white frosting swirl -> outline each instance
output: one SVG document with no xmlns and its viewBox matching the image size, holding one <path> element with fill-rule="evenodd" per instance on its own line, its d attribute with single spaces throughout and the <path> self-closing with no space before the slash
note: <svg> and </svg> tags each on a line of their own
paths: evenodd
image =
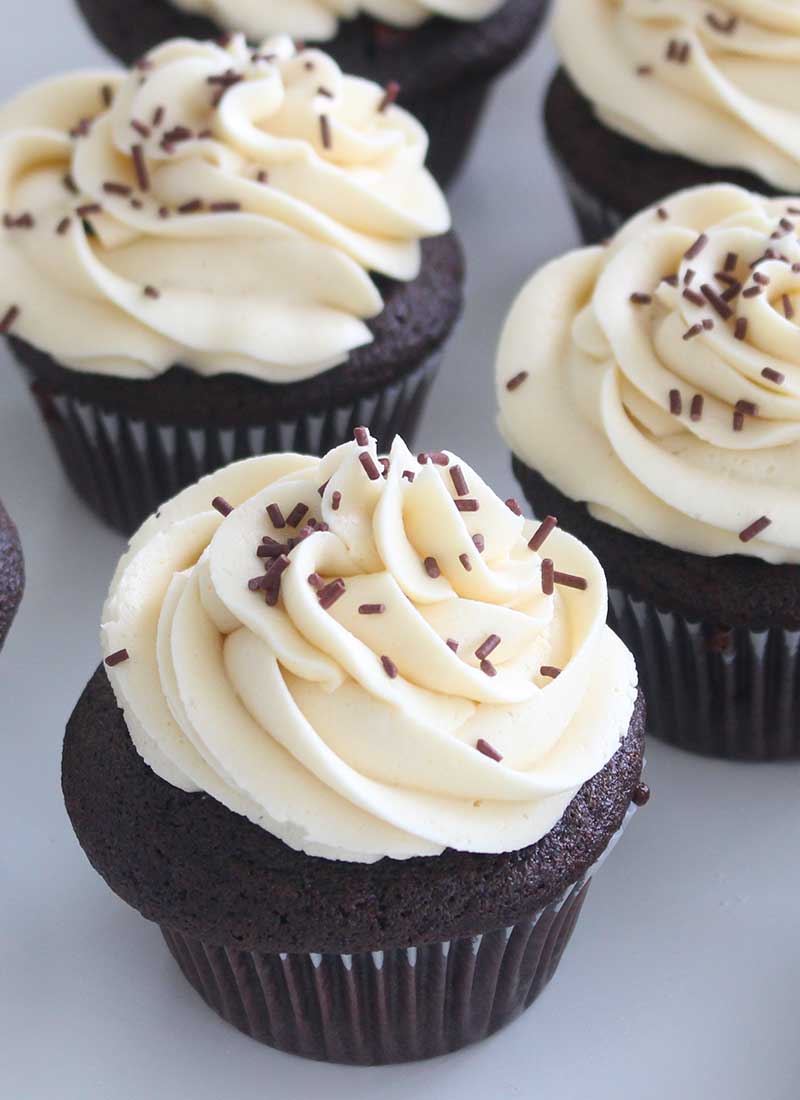
<svg viewBox="0 0 800 1100">
<path fill-rule="evenodd" d="M 800 85 L 800 1 L 788 0 L 557 0 L 553 27 L 565 68 L 603 121 L 613 129 L 655 149 L 681 154 L 701 163 L 748 170 L 778 189 L 800 190 L 800 131 L 798 108 Z"/>
<path fill-rule="evenodd" d="M 389 26 L 413 29 L 436 15 L 459 21 L 479 21 L 492 14 L 501 7 L 505 0 L 171 0 L 175 6 L 190 13 L 206 16 L 225 29 L 242 31 L 254 40 L 274 33 L 283 32 L 313 41 L 326 41 L 336 36 L 339 21 L 352 19 L 361 14 L 366 14 Z"/>
<path fill-rule="evenodd" d="M 364 320 L 381 312 L 382 300 L 369 271 L 408 281 L 420 272 L 420 238 L 445 232 L 451 224 L 445 199 L 425 167 L 426 133 L 410 115 L 394 106 L 380 110 L 384 91 L 366 80 L 344 76 L 328 55 L 313 49 L 297 54 L 288 36 L 269 40 L 253 53 L 239 34 L 226 46 L 179 39 L 160 46 L 132 73 L 83 73 L 56 79 L 30 90 L 0 110 L 0 206 L 13 220 L 30 215 L 33 227 L 15 226 L 0 234 L 0 269 L 5 295 L 20 311 L 13 331 L 74 369 L 147 380 L 178 362 L 206 375 L 231 371 L 281 383 L 309 377 L 343 361 L 353 349 L 372 340 Z"/>
<path fill-rule="evenodd" d="M 227 467 L 179 495 L 139 529 L 117 571 L 104 612 L 103 649 L 107 656 L 126 648 L 130 658 L 107 670 L 137 750 L 158 775 L 185 791 L 204 791 L 294 847 L 313 855 L 366 862 L 440 853 L 444 848 L 484 852 L 514 850 L 536 841 L 555 825 L 582 784 L 605 766 L 628 729 L 636 694 L 636 671 L 631 655 L 606 625 L 605 576 L 589 550 L 557 529 L 542 546 L 559 570 L 586 578 L 586 591 L 557 583 L 554 596 L 542 592 L 542 557 L 526 545 L 538 526 L 511 511 L 467 465 L 448 455 L 447 466 L 418 462 L 397 438 L 386 476 L 364 469 L 377 461 L 372 439 L 365 445 L 345 444 L 322 459 L 285 454 L 251 459 Z M 265 537 L 282 542 L 301 535 L 270 603 L 248 580 L 265 576 L 256 550 Z M 458 510 L 453 469 L 458 464 L 475 511 Z M 328 607 L 317 578 L 327 585 L 343 578 L 344 593 Z M 299 503 L 309 508 L 296 526 L 281 526 L 274 504 L 288 520 Z M 224 519 L 210 504 L 219 495 L 235 509 Z M 476 653 L 491 634 L 501 639 L 490 654 Z M 556 679 L 541 672 L 543 665 L 564 669 Z"/>
<path fill-rule="evenodd" d="M 800 225 L 800 199 L 770 200 L 725 184 L 681 192 L 628 222 L 608 246 L 578 250 L 546 266 L 523 289 L 508 318 L 499 349 L 497 375 L 501 430 L 516 454 L 574 500 L 586 502 L 595 517 L 668 546 L 706 555 L 743 554 L 772 562 L 800 562 L 800 248 L 795 221 Z M 760 534 L 749 538 L 752 523 L 769 520 Z M 512 382 L 522 370 L 530 373 L 518 386 Z"/>
</svg>

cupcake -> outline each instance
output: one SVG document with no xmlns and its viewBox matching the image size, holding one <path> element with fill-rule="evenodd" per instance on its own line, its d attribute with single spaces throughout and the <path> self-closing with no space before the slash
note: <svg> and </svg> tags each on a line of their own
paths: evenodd
<svg viewBox="0 0 800 1100">
<path fill-rule="evenodd" d="M 282 32 L 309 43 L 321 43 L 344 70 L 386 86 L 389 96 L 400 94 L 402 104 L 423 123 L 431 136 L 430 169 L 443 185 L 455 176 L 466 158 L 492 84 L 529 46 L 546 10 L 547 0 L 308 0 L 161 0 L 77 0 L 93 32 L 108 49 L 129 64 L 165 38 L 180 35 L 208 38 L 242 30 L 253 43 Z"/>
<path fill-rule="evenodd" d="M 3 646 L 22 598 L 25 580 L 23 555 L 17 529 L 0 500 L 0 651 Z"/>
<path fill-rule="evenodd" d="M 545 107 L 546 133 L 561 169 L 586 243 L 595 243 L 610 235 L 629 217 L 676 191 L 714 182 L 728 182 L 769 195 L 800 192 L 800 121 L 793 86 L 800 47 L 800 24 L 795 4 L 766 4 L 753 0 L 666 0 L 638 3 L 621 0 L 557 0 L 553 26 L 562 64 L 550 86 Z"/>
<path fill-rule="evenodd" d="M 677 194 L 630 221 L 606 247 L 582 248 L 548 265 L 527 284 L 510 313 L 500 345 L 497 369 L 500 427 L 514 455 L 514 469 L 535 512 L 554 515 L 597 554 L 609 578 L 611 624 L 636 655 L 649 705 L 650 730 L 667 741 L 705 754 L 753 760 L 800 756 L 800 485 L 800 249 L 794 219 L 800 215 L 800 199 L 770 199 L 727 185 L 711 185 Z"/>
<path fill-rule="evenodd" d="M 607 586 L 596 558 L 571 536 L 524 519 L 515 501 L 502 502 L 468 465 L 447 452 L 412 455 L 399 437 L 383 459 L 366 428 L 321 459 L 291 454 L 250 458 L 213 473 L 169 502 L 136 533 L 116 572 L 102 618 L 105 664 L 92 677 L 67 726 L 62 784 L 72 824 L 91 863 L 118 895 L 158 925 L 183 974 L 213 1009 L 243 1032 L 285 1051 L 325 1061 L 371 1064 L 420 1059 L 456 1049 L 504 1026 L 532 1002 L 556 969 L 595 870 L 647 789 L 641 782 L 644 713 L 633 657 L 606 625 Z"/>
<path fill-rule="evenodd" d="M 318 50 L 297 51 L 288 36 L 270 40 L 254 53 L 238 35 L 225 46 L 191 40 L 167 41 L 128 73 L 80 73 L 39 85 L 0 110 L 0 191 L 6 229 L 0 238 L 0 325 L 27 374 L 69 478 L 91 507 L 112 525 L 128 534 L 164 500 L 205 474 L 237 458 L 271 451 L 300 450 L 323 454 L 368 417 L 386 447 L 398 430 L 411 434 L 462 302 L 463 262 L 444 197 L 424 166 L 426 136 L 421 126 L 368 81 L 343 76 L 335 62 Z"/>
</svg>

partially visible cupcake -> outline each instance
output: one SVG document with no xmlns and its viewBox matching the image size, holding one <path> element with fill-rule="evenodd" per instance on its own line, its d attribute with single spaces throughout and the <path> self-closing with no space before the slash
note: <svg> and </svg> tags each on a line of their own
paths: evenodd
<svg viewBox="0 0 800 1100">
<path fill-rule="evenodd" d="M 160 46 L 130 72 L 77 73 L 34 88 L 0 110 L 0 201 L 6 226 L 0 238 L 0 327 L 32 379 L 36 396 L 69 476 L 89 504 L 111 524 L 129 534 L 160 502 L 205 473 L 245 455 L 293 449 L 323 453 L 368 418 L 387 446 L 396 431 L 411 433 L 462 303 L 463 263 L 444 197 L 423 164 L 427 142 L 423 128 L 371 83 L 343 75 L 333 60 L 318 50 L 297 51 L 288 36 L 270 40 L 253 52 L 238 35 L 225 46 L 180 39 Z"/>
<path fill-rule="evenodd" d="M 769 195 L 800 192 L 800 113 L 795 87 L 800 44 L 800 17 L 796 3 L 764 3 L 759 0 L 662 0 L 642 3 L 629 0 L 556 0 L 553 27 L 562 63 L 549 89 L 545 110 L 547 136 L 559 163 L 586 243 L 598 242 L 613 233 L 623 221 L 675 191 L 713 182 L 729 182 Z"/>
<path fill-rule="evenodd" d="M 307 0 L 155 0 L 77 0 L 82 11 L 99 41 L 128 64 L 166 38 L 180 35 L 208 38 L 242 30 L 255 43 L 274 33 L 287 33 L 307 43 L 321 43 L 345 71 L 385 85 L 390 96 L 400 95 L 401 104 L 423 123 L 431 137 L 429 168 L 442 185 L 452 180 L 465 160 L 493 83 L 528 47 L 544 16 L 548 0 Z"/>
<path fill-rule="evenodd" d="M 91 863 L 121 897 L 158 925 L 187 979 L 221 1016 L 250 1035 L 282 1050 L 332 1062 L 375 1063 L 419 1059 L 459 1048 L 502 1027 L 527 1007 L 553 974 L 584 900 L 589 881 L 632 810 L 649 796 L 641 780 L 644 714 L 633 658 L 606 625 L 606 586 L 597 559 L 572 536 L 524 519 L 514 501 L 502 502 L 470 467 L 447 452 L 412 455 L 398 438 L 385 459 L 363 427 L 354 440 L 320 459 L 288 454 L 249 459 L 219 471 L 179 495 L 139 530 L 118 567 L 103 615 L 104 666 L 94 674 L 70 720 L 63 752 L 63 788 L 71 820 Z"/>
<path fill-rule="evenodd" d="M 501 429 L 513 452 L 515 471 L 536 513 L 553 514 L 598 554 L 610 583 L 610 622 L 635 653 L 648 699 L 650 730 L 665 740 L 707 754 L 755 760 L 800 756 L 800 260 L 796 221 L 800 216 L 800 198 L 768 199 L 732 186 L 712 185 L 673 196 L 629 222 L 606 248 L 585 248 L 548 264 L 526 285 L 510 314 L 499 349 L 497 379 Z"/>
<path fill-rule="evenodd" d="M 3 646 L 23 595 L 25 579 L 23 555 L 17 528 L 0 501 L 0 651 Z"/>
</svg>

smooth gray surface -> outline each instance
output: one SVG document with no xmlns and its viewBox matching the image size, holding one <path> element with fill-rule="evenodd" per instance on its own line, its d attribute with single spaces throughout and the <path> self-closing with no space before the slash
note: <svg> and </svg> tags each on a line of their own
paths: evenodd
<svg viewBox="0 0 800 1100">
<path fill-rule="evenodd" d="M 652 742 L 647 775 L 655 793 L 600 873 L 555 983 L 519 1022 L 484 1045 L 432 1063 L 377 1070 L 355 1070 L 309 1064 L 262 1048 L 218 1020 L 181 978 L 157 931 L 112 895 L 86 862 L 68 825 L 59 790 L 60 742 L 65 721 L 98 658 L 98 618 L 102 597 L 124 542 L 95 521 L 68 488 L 16 369 L 3 348 L 0 363 L 0 493 L 21 526 L 30 578 L 23 608 L 0 660 L 0 1096 L 5 1100 L 135 1100 L 166 1097 L 211 1100 L 279 1098 L 476 1100 L 483 1098 L 702 1100 L 794 1100 L 798 1095 L 800 995 L 799 766 L 737 766 L 697 759 Z M 553 61 L 545 41 L 499 89 L 470 169 L 451 197 L 470 263 L 470 304 L 428 411 L 420 444 L 458 451 L 504 494 L 515 492 L 506 450 L 494 430 L 491 367 L 499 326 L 515 292 L 537 264 L 574 243 L 574 231 L 541 140 L 538 118 L 541 88 Z M 0 95 L 41 76 L 102 61 L 68 0 L 28 0 L 4 25 Z"/>
</svg>

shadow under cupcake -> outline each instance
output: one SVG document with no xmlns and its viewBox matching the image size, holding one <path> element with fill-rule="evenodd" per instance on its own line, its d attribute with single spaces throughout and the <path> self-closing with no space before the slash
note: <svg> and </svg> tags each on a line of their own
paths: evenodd
<svg viewBox="0 0 800 1100">
<path fill-rule="evenodd" d="M 0 651 L 2 649 L 23 596 L 25 581 L 24 562 L 21 544 L 16 526 L 0 500 Z"/>
<path fill-rule="evenodd" d="M 90 506 L 109 523 L 128 534 L 165 499 L 202 475 L 237 458 L 275 450 L 324 451 L 351 436 L 354 425 L 370 418 L 386 446 L 398 430 L 411 435 L 462 303 L 463 261 L 444 198 L 424 166 L 425 131 L 377 87 L 345 76 L 320 50 L 297 50 L 286 36 L 251 51 L 239 35 L 227 44 L 167 42 L 129 73 L 76 73 L 25 92 L 0 112 L 0 202 L 6 215 L 0 257 L 6 289 L 0 324 L 25 370 L 69 478 Z"/>
<path fill-rule="evenodd" d="M 89 860 L 117 894 L 157 925 L 187 980 L 224 1019 L 249 1035 L 281 1050 L 329 1062 L 377 1064 L 433 1057 L 484 1038 L 520 1015 L 550 980 L 571 934 L 592 878 L 647 789 L 642 783 L 644 706 L 632 657 L 606 625 L 606 583 L 595 557 L 572 537 L 523 518 L 515 502 L 500 501 L 471 468 L 446 452 L 412 455 L 398 438 L 385 460 L 364 428 L 322 460 L 289 454 L 248 459 L 211 475 L 170 502 L 137 533 L 117 570 L 103 615 L 104 666 L 93 675 L 68 724 L 63 757 L 63 789 L 70 818 Z"/>
<path fill-rule="evenodd" d="M 421 4 L 419 13 L 409 16 L 409 4 L 398 3 L 397 25 L 390 25 L 387 3 L 380 3 L 382 21 L 370 13 L 370 0 L 358 6 L 365 12 L 350 19 L 336 20 L 336 7 L 323 0 L 298 12 L 289 4 L 264 1 L 257 11 L 236 0 L 210 7 L 206 0 L 137 0 L 121 4 L 116 0 L 78 0 L 79 6 L 93 32 L 108 49 L 129 65 L 164 39 L 180 35 L 213 39 L 232 31 L 243 31 L 256 43 L 270 34 L 285 32 L 307 43 L 320 43 L 345 71 L 388 87 L 399 86 L 400 103 L 424 125 L 431 138 L 428 167 L 443 186 L 452 181 L 464 164 L 493 84 L 529 46 L 545 15 L 548 0 L 467 0 L 461 5 L 449 3 L 447 17 L 440 15 L 437 0 Z"/>
</svg>

